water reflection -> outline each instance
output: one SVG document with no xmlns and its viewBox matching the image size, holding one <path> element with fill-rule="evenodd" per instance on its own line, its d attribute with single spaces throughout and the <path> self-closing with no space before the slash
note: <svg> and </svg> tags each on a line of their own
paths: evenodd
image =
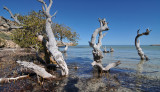
<svg viewBox="0 0 160 92">
<path fill-rule="evenodd" d="M 144 60 L 140 60 L 138 64 L 137 65 L 137 74 L 141 74 L 143 71 L 143 66 L 144 62 L 147 62 Z"/>
<path fill-rule="evenodd" d="M 67 55 L 68 57 L 67 52 L 66 52 L 64 53 L 63 54 L 64 58 L 67 59 Z"/>
<path fill-rule="evenodd" d="M 144 60 L 140 60 L 138 64 L 137 65 L 136 79 L 136 87 L 137 91 L 140 90 L 143 84 L 143 82 L 141 80 L 142 78 L 143 66 L 146 61 Z"/>
</svg>

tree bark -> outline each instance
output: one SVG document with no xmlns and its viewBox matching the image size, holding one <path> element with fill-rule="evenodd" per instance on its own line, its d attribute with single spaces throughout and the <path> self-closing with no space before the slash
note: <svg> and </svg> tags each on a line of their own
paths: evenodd
<svg viewBox="0 0 160 92">
<path fill-rule="evenodd" d="M 145 55 L 140 46 L 140 40 L 138 40 L 139 37 L 145 35 L 149 35 L 149 34 L 151 30 L 149 32 L 149 29 L 146 29 L 146 32 L 139 34 L 139 29 L 137 32 L 137 36 L 135 38 L 135 45 L 138 52 L 139 57 L 140 55 L 141 60 L 145 60 L 144 59 L 148 60 L 150 59 L 146 56 L 148 55 Z"/>
<path fill-rule="evenodd" d="M 48 7 L 47 7 L 46 3 L 42 0 L 37 0 L 43 4 L 42 7 L 43 11 L 47 18 L 46 21 L 46 32 L 49 39 L 47 49 L 48 47 L 49 52 L 50 52 L 54 59 L 57 63 L 61 69 L 61 74 L 65 76 L 66 75 L 68 75 L 69 70 L 65 61 L 64 60 L 62 53 L 58 50 L 57 43 L 55 39 L 54 35 L 52 31 L 51 25 L 52 23 L 51 19 L 54 15 L 55 17 L 56 12 L 52 17 L 49 12 L 50 12 L 50 9 L 52 5 L 52 0 L 50 0 L 50 3 Z"/>
</svg>

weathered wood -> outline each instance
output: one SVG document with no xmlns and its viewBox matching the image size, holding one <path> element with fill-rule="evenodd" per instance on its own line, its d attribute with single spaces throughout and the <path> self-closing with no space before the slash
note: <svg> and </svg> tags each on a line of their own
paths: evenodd
<svg viewBox="0 0 160 92">
<path fill-rule="evenodd" d="M 22 75 L 24 76 L 20 76 L 13 78 L 14 77 L 10 78 L 0 78 L 0 83 L 9 83 L 11 81 L 15 81 L 20 79 L 29 78 L 29 75 Z"/>
<path fill-rule="evenodd" d="M 51 25 L 52 23 L 51 19 L 54 15 L 55 17 L 56 12 L 55 14 L 51 16 L 50 13 L 50 9 L 52 5 L 53 1 L 52 3 L 52 0 L 50 0 L 50 3 L 48 7 L 47 7 L 46 3 L 42 0 L 37 0 L 42 3 L 42 7 L 43 11 L 47 18 L 46 21 L 46 32 L 49 39 L 47 48 L 53 57 L 54 59 L 57 63 L 61 69 L 61 74 L 64 75 L 68 75 L 69 70 L 65 61 L 64 60 L 62 53 L 58 50 L 57 44 L 56 40 L 52 31 Z"/>
<path fill-rule="evenodd" d="M 135 45 L 138 52 L 139 57 L 140 55 L 141 60 L 145 60 L 144 59 L 148 60 L 149 58 L 148 59 L 147 55 L 145 55 L 140 46 L 140 40 L 138 40 L 139 37 L 145 35 L 149 35 L 149 34 L 151 30 L 149 32 L 149 29 L 146 29 L 146 32 L 144 32 L 140 34 L 139 33 L 139 29 L 137 32 L 137 36 L 135 38 Z"/>
<path fill-rule="evenodd" d="M 38 75 L 45 79 L 56 78 L 56 77 L 46 71 L 45 68 L 42 67 L 35 64 L 31 62 L 21 61 L 15 61 L 18 63 L 26 68 L 27 68 L 33 71 Z"/>
<path fill-rule="evenodd" d="M 93 48 L 92 52 L 94 59 L 95 62 L 100 63 L 102 62 L 103 55 L 101 50 L 100 49 L 100 48 L 102 44 L 101 39 L 102 41 L 102 39 L 105 35 L 107 33 L 103 34 L 101 33 L 104 31 L 110 30 L 109 29 L 107 24 L 108 24 L 106 21 L 106 19 L 100 19 L 99 17 L 100 27 L 101 28 L 97 28 L 92 35 L 91 40 L 89 43 L 89 45 Z M 96 44 L 95 40 L 96 42 L 96 38 L 99 33 L 99 35 L 98 41 Z"/>
<path fill-rule="evenodd" d="M 114 52 L 114 50 L 111 46 L 110 48 L 110 52 Z"/>
<path fill-rule="evenodd" d="M 10 14 L 12 19 L 13 17 L 14 21 L 20 25 L 21 25 L 21 24 L 18 19 L 17 16 L 18 18 L 19 14 L 15 14 L 15 17 L 13 14 L 10 10 L 9 8 L 8 10 L 8 8 L 4 6 L 4 9 L 8 11 Z M 7 30 L 15 29 L 19 29 L 24 27 L 22 26 L 17 26 L 6 22 L 9 26 L 8 25 Z"/>
<path fill-rule="evenodd" d="M 63 51 L 62 52 L 62 53 L 66 53 L 68 49 L 68 44 L 64 42 L 61 41 L 61 42 L 65 47 Z"/>
<path fill-rule="evenodd" d="M 103 67 L 102 64 L 98 63 L 94 61 L 93 63 L 92 61 L 92 66 L 94 66 L 98 67 L 103 71 L 108 71 L 112 68 L 113 68 L 117 66 L 122 63 L 119 61 L 113 63 L 109 63 L 106 67 Z"/>
<path fill-rule="evenodd" d="M 68 45 L 65 45 L 64 52 L 65 53 L 66 53 L 68 49 Z"/>
<path fill-rule="evenodd" d="M 101 32 L 109 30 L 107 23 L 108 24 L 106 21 L 106 19 L 99 19 L 100 24 L 100 28 L 97 28 L 92 35 L 91 40 L 89 43 L 89 45 L 93 48 L 92 52 L 94 60 L 92 63 L 92 66 L 97 68 L 100 74 L 102 71 L 108 71 L 109 69 L 114 67 L 120 64 L 120 61 L 114 62 L 116 63 L 111 63 L 109 64 L 105 67 L 102 66 L 102 60 L 103 56 L 102 52 L 100 48 L 102 45 L 102 40 L 101 42 L 102 38 L 107 34 L 105 32 L 104 34 Z M 98 41 L 96 44 L 95 40 L 96 42 L 96 38 L 99 33 Z M 106 49 L 105 50 L 106 52 Z"/>
<path fill-rule="evenodd" d="M 110 51 L 107 51 L 106 46 L 101 48 L 103 48 L 103 53 L 110 53 Z"/>
</svg>

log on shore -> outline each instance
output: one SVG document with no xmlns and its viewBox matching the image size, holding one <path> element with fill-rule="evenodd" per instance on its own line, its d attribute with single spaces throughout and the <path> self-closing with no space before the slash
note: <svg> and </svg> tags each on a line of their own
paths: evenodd
<svg viewBox="0 0 160 92">
<path fill-rule="evenodd" d="M 45 68 L 42 67 L 31 62 L 21 61 L 15 61 L 18 63 L 28 69 L 32 70 L 33 71 L 38 75 L 45 79 L 47 79 L 56 78 L 56 77 L 46 71 Z"/>
</svg>

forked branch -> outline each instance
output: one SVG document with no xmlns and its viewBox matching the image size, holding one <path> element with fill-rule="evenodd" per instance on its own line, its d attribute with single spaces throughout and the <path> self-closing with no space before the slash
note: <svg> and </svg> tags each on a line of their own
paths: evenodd
<svg viewBox="0 0 160 92">
<path fill-rule="evenodd" d="M 108 22 L 107 24 L 105 17 L 104 19 L 100 19 L 99 17 L 100 27 L 101 28 L 97 28 L 92 35 L 91 40 L 89 43 L 92 48 L 98 47 L 96 46 L 99 45 L 98 48 L 101 46 L 101 39 L 102 39 L 104 35 L 102 35 L 102 32 L 105 31 L 109 30 L 108 25 L 107 26 Z M 96 42 L 96 38 L 99 33 L 99 39 L 97 44 L 96 44 L 95 40 Z"/>
<path fill-rule="evenodd" d="M 57 11 L 51 16 L 49 12 L 50 12 L 50 9 L 52 5 L 53 1 L 51 0 L 50 1 L 49 6 L 48 4 L 48 8 L 46 2 L 43 1 L 45 0 L 37 0 L 42 3 L 42 9 L 45 15 L 50 18 L 55 16 L 57 12 Z"/>
</svg>

